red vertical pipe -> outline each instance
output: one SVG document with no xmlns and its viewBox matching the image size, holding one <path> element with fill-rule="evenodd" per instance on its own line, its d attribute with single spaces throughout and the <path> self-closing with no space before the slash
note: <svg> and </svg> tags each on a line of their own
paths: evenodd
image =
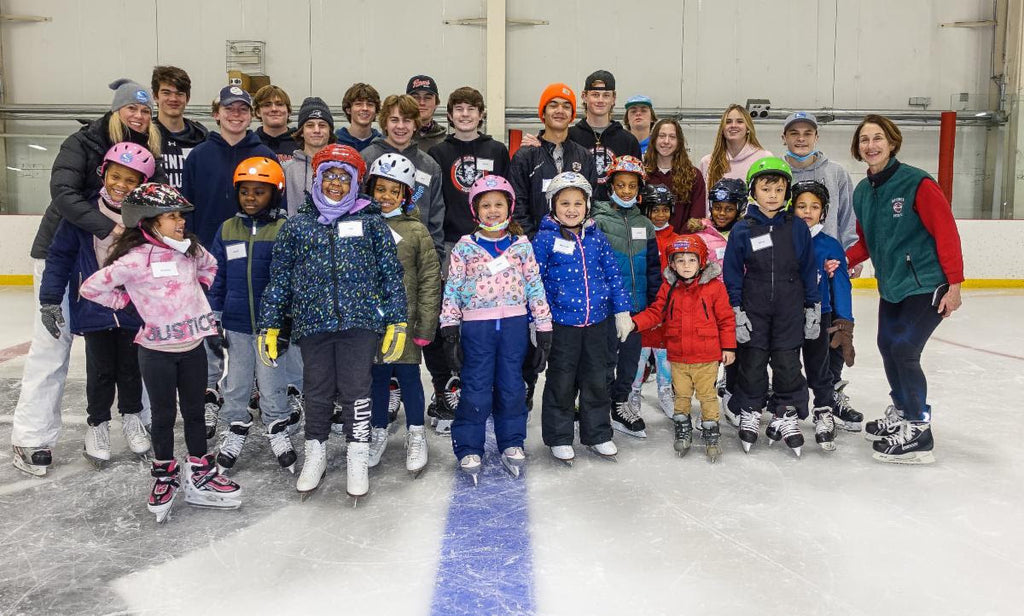
<svg viewBox="0 0 1024 616">
<path fill-rule="evenodd" d="M 522 142 L 523 132 L 519 129 L 509 129 L 508 134 L 509 139 L 508 142 L 508 147 L 510 158 L 518 150 Z"/>
<path fill-rule="evenodd" d="M 957 113 L 953 111 L 946 111 L 941 113 L 939 144 L 938 177 L 938 183 L 947 200 L 952 204 L 953 171 L 956 129 L 956 121 Z"/>
</svg>

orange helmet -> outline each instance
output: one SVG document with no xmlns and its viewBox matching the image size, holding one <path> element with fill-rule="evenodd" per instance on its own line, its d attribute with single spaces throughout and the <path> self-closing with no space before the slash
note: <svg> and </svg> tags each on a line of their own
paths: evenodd
<svg viewBox="0 0 1024 616">
<path fill-rule="evenodd" d="M 277 161 L 264 157 L 252 157 L 244 160 L 235 168 L 233 183 L 236 187 L 240 182 L 249 181 L 271 184 L 280 191 L 284 189 L 285 183 L 285 177 L 281 166 Z"/>
</svg>

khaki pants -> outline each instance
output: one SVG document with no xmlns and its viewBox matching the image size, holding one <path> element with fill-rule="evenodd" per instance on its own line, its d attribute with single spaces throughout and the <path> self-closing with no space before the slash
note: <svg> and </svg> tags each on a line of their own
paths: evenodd
<svg viewBox="0 0 1024 616">
<path fill-rule="evenodd" d="M 713 362 L 690 364 L 671 362 L 672 382 L 675 394 L 675 414 L 689 414 L 691 407 L 691 399 L 695 392 L 700 405 L 702 421 L 719 421 L 720 410 L 716 387 L 718 372 L 719 362 Z"/>
</svg>

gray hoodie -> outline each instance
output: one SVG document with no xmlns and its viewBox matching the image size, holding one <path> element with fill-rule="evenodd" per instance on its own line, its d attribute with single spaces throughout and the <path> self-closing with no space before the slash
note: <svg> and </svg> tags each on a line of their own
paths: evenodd
<svg viewBox="0 0 1024 616">
<path fill-rule="evenodd" d="M 288 217 L 294 216 L 305 199 L 305 193 L 311 190 L 312 177 L 311 158 L 302 150 L 295 150 L 291 159 L 284 163 L 283 168 L 286 182 L 285 195 Z"/>
<path fill-rule="evenodd" d="M 850 176 L 842 166 L 829 160 L 824 154 L 819 152 L 810 167 L 799 169 L 792 167 L 794 182 L 809 180 L 817 180 L 825 185 L 829 192 L 830 198 L 829 210 L 823 223 L 823 232 L 838 240 L 845 250 L 858 241 L 856 230 L 856 219 L 852 204 L 852 194 L 853 188 Z M 787 157 L 786 162 L 791 162 Z"/>
<path fill-rule="evenodd" d="M 399 151 L 382 137 L 376 139 L 360 153 L 367 165 L 368 171 L 376 159 L 387 152 L 401 155 L 411 160 L 417 172 L 415 187 L 413 194 L 413 203 L 419 210 L 422 222 L 429 232 L 440 260 L 443 264 L 445 255 L 443 227 L 445 216 L 445 204 L 443 198 L 441 168 L 434 159 L 411 143 L 405 150 Z"/>
</svg>

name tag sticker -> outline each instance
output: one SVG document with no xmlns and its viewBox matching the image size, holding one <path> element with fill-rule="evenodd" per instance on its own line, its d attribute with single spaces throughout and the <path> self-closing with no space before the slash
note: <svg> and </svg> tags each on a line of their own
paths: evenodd
<svg viewBox="0 0 1024 616">
<path fill-rule="evenodd" d="M 178 275 L 178 269 L 176 263 L 172 261 L 166 262 L 155 262 L 151 264 L 152 271 L 154 278 L 170 277 L 174 277 Z"/>
<path fill-rule="evenodd" d="M 247 253 L 246 248 L 246 244 L 242 243 L 235 243 L 227 246 L 226 251 L 227 259 L 232 260 L 241 258 L 245 258 Z"/>
<path fill-rule="evenodd" d="M 646 228 L 640 227 L 631 227 L 631 238 L 634 240 L 647 240 L 647 232 Z"/>
<path fill-rule="evenodd" d="M 542 179 L 541 191 L 546 193 L 548 188 L 551 181 L 551 179 L 544 179 L 543 181 Z"/>
<path fill-rule="evenodd" d="M 488 270 L 491 275 L 495 275 L 510 267 L 510 262 L 506 256 L 503 255 L 489 262 L 487 265 Z"/>
<path fill-rule="evenodd" d="M 716 249 L 716 255 L 718 260 L 723 260 L 725 255 L 726 249 L 725 247 L 720 247 Z"/>
<path fill-rule="evenodd" d="M 363 236 L 363 232 L 362 221 L 356 220 L 358 221 L 345 221 L 337 223 L 337 228 L 338 236 L 342 238 L 351 237 L 359 237 Z"/>
<path fill-rule="evenodd" d="M 415 182 L 423 185 L 424 186 L 429 187 L 431 182 L 432 177 L 428 173 L 421 171 L 417 171 L 415 174 Z"/>
<path fill-rule="evenodd" d="M 476 166 L 479 171 L 494 172 L 494 159 L 478 158 L 476 161 Z"/>
<path fill-rule="evenodd" d="M 753 251 L 758 251 L 772 246 L 773 244 L 771 234 L 770 233 L 751 238 L 751 246 Z"/>
<path fill-rule="evenodd" d="M 574 253 L 575 243 L 571 241 L 556 237 L 553 248 L 554 252 L 568 255 L 572 255 Z"/>
<path fill-rule="evenodd" d="M 393 229 L 390 229 L 393 238 L 396 244 L 400 243 L 402 241 L 403 237 Z"/>
</svg>

